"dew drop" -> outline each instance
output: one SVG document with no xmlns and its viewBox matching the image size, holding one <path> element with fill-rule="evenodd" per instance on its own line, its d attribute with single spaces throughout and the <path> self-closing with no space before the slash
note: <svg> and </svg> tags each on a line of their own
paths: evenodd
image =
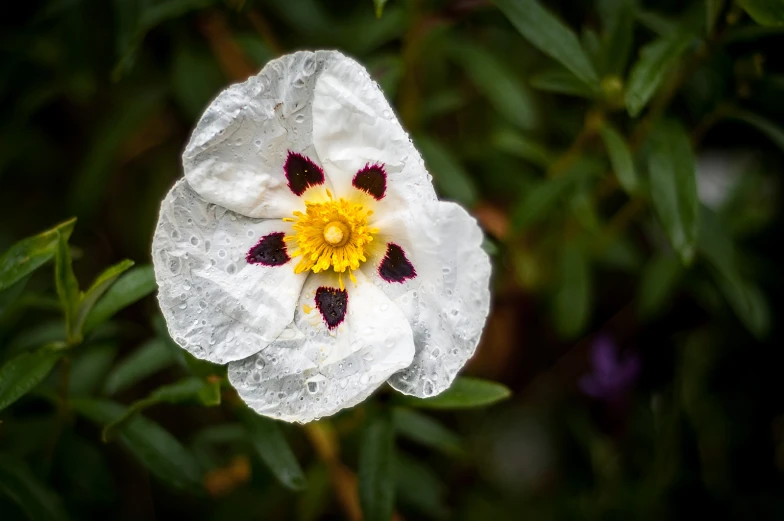
<svg viewBox="0 0 784 521">
<path fill-rule="evenodd" d="M 433 382 L 429 380 L 425 380 L 424 386 L 423 388 L 423 392 L 425 396 L 432 396 L 434 393 L 434 386 Z"/>
<path fill-rule="evenodd" d="M 295 116 L 295 121 L 298 123 L 303 123 L 305 119 L 305 117 L 303 114 L 299 114 Z"/>
<path fill-rule="evenodd" d="M 199 244 L 200 241 L 198 237 L 194 236 L 191 236 L 190 240 L 191 244 L 195 246 Z"/>
</svg>

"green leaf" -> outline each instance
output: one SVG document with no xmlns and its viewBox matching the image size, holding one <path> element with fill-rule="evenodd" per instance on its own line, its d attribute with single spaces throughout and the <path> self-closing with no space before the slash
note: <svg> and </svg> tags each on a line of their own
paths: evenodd
<svg viewBox="0 0 784 521">
<path fill-rule="evenodd" d="M 737 0 L 740 5 L 758 24 L 768 27 L 780 27 L 784 26 L 784 3 L 780 0 Z"/>
<path fill-rule="evenodd" d="M 238 413 L 248 432 L 253 447 L 260 458 L 271 471 L 278 481 L 288 489 L 296 491 L 303 490 L 306 486 L 304 474 L 299 464 L 283 434 L 278 422 L 259 415 L 247 408 L 241 408 Z"/>
<path fill-rule="evenodd" d="M 73 272 L 68 237 L 61 233 L 58 238 L 57 250 L 55 256 L 55 285 L 62 310 L 64 315 L 66 330 L 66 338 L 69 344 L 74 345 L 81 341 L 81 333 L 75 329 L 76 312 L 79 300 L 79 288 L 78 283 Z"/>
<path fill-rule="evenodd" d="M 117 19 L 116 38 L 116 50 L 118 54 L 118 61 L 113 72 L 113 79 L 118 81 L 122 74 L 129 71 L 135 61 L 137 50 L 141 45 L 147 33 L 165 21 L 181 17 L 191 10 L 201 9 L 213 4 L 216 0 L 170 0 L 155 2 L 130 2 L 123 0 L 115 0 L 114 5 Z"/>
<path fill-rule="evenodd" d="M 770 310 L 760 290 L 755 285 L 743 279 L 738 266 L 736 248 L 717 215 L 706 207 L 702 207 L 701 219 L 703 224 L 700 229 L 699 244 L 699 250 L 701 255 L 713 269 L 718 287 L 737 316 L 752 333 L 759 338 L 765 338 L 770 328 Z"/>
<path fill-rule="evenodd" d="M 779 148 L 784 152 L 784 130 L 773 122 L 755 113 L 738 109 L 732 109 L 726 112 L 727 117 L 746 123 L 757 129 L 771 140 Z"/>
<path fill-rule="evenodd" d="M 555 159 L 555 155 L 542 144 L 530 138 L 510 129 L 496 131 L 491 137 L 492 145 L 499 150 L 509 154 L 523 159 L 535 165 L 547 168 Z"/>
<path fill-rule="evenodd" d="M 655 12 L 637 8 L 635 11 L 635 16 L 636 20 L 656 34 L 662 37 L 670 37 L 676 35 L 679 31 L 680 27 L 678 23 L 670 19 Z"/>
<path fill-rule="evenodd" d="M 173 364 L 175 360 L 175 355 L 163 339 L 152 339 L 141 346 L 121 361 L 108 375 L 102 392 L 106 394 L 114 394 L 131 387 L 138 382 L 159 371 Z"/>
<path fill-rule="evenodd" d="M 118 435 L 119 442 L 130 452 L 152 473 L 165 482 L 178 488 L 201 490 L 202 473 L 195 456 L 167 431 L 156 423 L 138 414 L 127 423 Z M 128 409 L 110 400 L 85 399 L 72 400 L 71 405 L 74 410 L 99 425 L 105 425 L 111 423 L 124 415 Z"/>
<path fill-rule="evenodd" d="M 646 264 L 642 271 L 638 293 L 638 312 L 642 318 L 651 318 L 663 311 L 675 291 L 678 282 L 683 272 L 682 264 L 675 257 L 664 254 L 657 254 Z"/>
<path fill-rule="evenodd" d="M 591 309 L 591 281 L 588 261 L 582 251 L 575 244 L 567 244 L 561 255 L 559 270 L 559 281 L 554 300 L 553 317 L 557 331 L 563 338 L 573 338 L 580 334 L 587 325 Z"/>
<path fill-rule="evenodd" d="M 221 89 L 226 80 L 214 57 L 207 48 L 202 48 L 179 40 L 173 52 L 173 63 L 171 69 L 171 77 L 172 93 L 175 101 L 188 118 L 195 123 L 203 112 L 209 103 Z M 237 44 L 243 47 L 243 39 L 237 38 Z M 261 66 L 273 56 L 266 56 Z M 245 51 L 248 56 L 253 55 Z"/>
<path fill-rule="evenodd" d="M 446 503 L 446 487 L 431 468 L 417 460 L 406 455 L 398 452 L 395 459 L 395 473 L 396 493 L 401 503 L 408 505 L 420 512 L 435 519 L 446 519 L 449 513 Z"/>
<path fill-rule="evenodd" d="M 537 120 L 537 114 L 536 103 L 513 71 L 494 54 L 484 48 L 467 41 L 460 41 L 450 44 L 449 51 L 450 56 L 462 66 L 477 89 L 483 94 L 498 113 L 523 130 L 529 130 L 536 126 Z"/>
<path fill-rule="evenodd" d="M 567 70 L 562 68 L 553 68 L 539 73 L 530 79 L 530 84 L 533 88 L 544 91 L 592 99 L 596 97 L 594 92 L 584 83 Z"/>
<path fill-rule="evenodd" d="M 296 521 L 316 521 L 324 518 L 324 515 L 331 501 L 331 479 L 328 467 L 323 462 L 318 462 L 309 467 L 306 473 L 307 489 L 300 494 L 297 501 L 296 516 Z"/>
<path fill-rule="evenodd" d="M 633 0 L 600 0 L 597 6 L 602 22 L 603 31 L 601 45 L 601 54 L 604 67 L 603 72 L 606 74 L 623 75 L 632 47 L 633 42 L 634 20 L 635 15 Z"/>
<path fill-rule="evenodd" d="M 606 120 L 599 129 L 602 138 L 606 147 L 612 164 L 613 170 L 617 178 L 619 183 L 629 195 L 633 195 L 638 191 L 639 185 L 632 154 L 625 140 Z"/>
<path fill-rule="evenodd" d="M 66 521 L 68 517 L 57 495 L 38 479 L 24 461 L 11 458 L 0 454 L 0 495 L 5 496 L 18 505 L 22 512 L 32 521 Z"/>
<path fill-rule="evenodd" d="M 90 148 L 76 174 L 71 177 L 68 206 L 83 219 L 92 216 L 106 193 L 106 185 L 110 176 L 115 170 L 113 166 L 118 157 L 118 150 L 160 107 L 164 98 L 164 90 L 150 85 L 150 88 L 138 91 L 135 95 L 122 98 L 114 111 L 108 111 L 103 122 L 93 126 L 95 135 L 89 140 Z M 114 4 L 134 4 L 123 0 L 117 0 Z"/>
<path fill-rule="evenodd" d="M 545 179 L 538 182 L 528 191 L 512 213 L 512 222 L 516 230 L 521 231 L 533 224 L 546 215 L 551 209 L 555 208 L 557 203 L 561 197 L 573 183 L 571 179 L 565 176 L 561 176 L 553 179 Z"/>
<path fill-rule="evenodd" d="M 402 402 L 413 407 L 431 409 L 457 409 L 478 407 L 490 405 L 507 398 L 511 395 L 511 391 L 504 385 L 490 381 L 472 377 L 458 377 L 447 390 L 436 396 L 423 399 L 407 396 L 401 397 Z"/>
<path fill-rule="evenodd" d="M 358 467 L 358 487 L 359 499 L 364 521 L 390 521 L 394 510 L 395 493 L 394 468 L 394 431 L 391 420 L 386 414 L 377 414 L 368 421 L 362 433 L 359 450 Z"/>
<path fill-rule="evenodd" d="M 19 280 L 4 290 L 0 290 L 0 318 L 2 318 L 5 313 L 14 307 L 14 305 L 23 292 L 29 280 L 29 275 Z"/>
<path fill-rule="evenodd" d="M 580 224 L 588 231 L 594 233 L 600 232 L 600 226 L 599 218 L 596 207 L 596 202 L 593 197 L 592 191 L 592 187 L 583 183 L 571 195 L 568 202 L 570 208 Z"/>
<path fill-rule="evenodd" d="M 536 1 L 532 0 L 495 0 L 497 5 L 521 34 L 543 53 L 553 58 L 562 64 L 578 78 L 594 89 L 598 88 L 599 78 L 591 62 L 581 46 L 575 33 Z"/>
<path fill-rule="evenodd" d="M 375 9 L 375 13 L 377 18 L 381 18 L 382 16 L 384 7 L 387 2 L 387 0 L 373 0 L 374 7 Z"/>
<path fill-rule="evenodd" d="M 706 28 L 706 34 L 709 35 L 713 34 L 713 31 L 717 21 L 724 7 L 725 0 L 705 0 L 705 12 L 706 18 L 705 22 Z"/>
<path fill-rule="evenodd" d="M 99 275 L 87 291 L 81 294 L 79 301 L 74 324 L 74 330 L 77 335 L 81 335 L 83 330 L 86 319 L 98 300 L 118 278 L 122 274 L 134 265 L 134 262 L 130 260 L 124 260 L 119 263 L 107 269 Z"/>
<path fill-rule="evenodd" d="M 99 344 L 80 349 L 78 353 L 71 362 L 69 392 L 69 396 L 89 396 L 99 389 L 111 367 L 117 354 L 117 346 L 110 344 Z"/>
<path fill-rule="evenodd" d="M 631 70 L 626 91 L 625 101 L 628 112 L 633 117 L 639 115 L 658 89 L 665 77 L 670 73 L 680 57 L 693 40 L 693 36 L 688 34 L 677 34 L 672 36 L 663 37 L 652 42 L 642 48 L 639 59 L 634 65 Z"/>
<path fill-rule="evenodd" d="M 448 199 L 455 201 L 470 208 L 478 198 L 478 192 L 471 177 L 461 164 L 444 145 L 430 138 L 418 137 L 415 142 L 423 155 L 429 171 L 433 174 L 435 183 L 442 195 Z"/>
<path fill-rule="evenodd" d="M 464 456 L 464 450 L 460 438 L 453 432 L 434 419 L 426 415 L 410 409 L 397 407 L 393 411 L 393 422 L 397 433 L 425 446 L 438 450 L 450 456 Z"/>
<path fill-rule="evenodd" d="M 680 125 L 673 121 L 663 121 L 654 128 L 651 138 L 651 147 L 649 159 L 649 180 L 651 195 L 657 214 L 672 245 L 684 264 L 689 265 L 694 257 L 699 231 L 699 202 L 697 193 L 695 160 L 688 135 Z"/>
<path fill-rule="evenodd" d="M 6 362 L 0 369 L 0 411 L 6 408 L 35 387 L 49 374 L 59 358 L 63 355 L 63 351 L 46 347 L 34 352 L 24 352 Z"/>
<path fill-rule="evenodd" d="M 126 410 L 124 414 L 104 427 L 102 434 L 103 442 L 109 441 L 137 414 L 154 405 L 162 403 L 178 404 L 185 403 L 196 404 L 206 406 L 215 406 L 220 404 L 220 382 L 216 379 L 208 381 L 204 379 L 195 377 L 189 377 L 174 383 L 162 386 L 153 391 L 149 396 L 135 402 Z"/>
<path fill-rule="evenodd" d="M 61 234 L 67 241 L 77 220 L 74 218 L 37 235 L 26 238 L 14 244 L 0 256 L 0 291 L 5 290 L 25 277 L 40 267 L 53 257 L 57 249 L 58 241 Z"/>
<path fill-rule="evenodd" d="M 125 273 L 111 286 L 90 311 L 84 324 L 85 334 L 110 319 L 114 314 L 158 289 L 152 265 L 135 266 Z"/>
<path fill-rule="evenodd" d="M 587 180 L 603 171 L 606 167 L 602 161 L 596 161 L 590 158 L 582 157 L 575 161 L 573 165 L 560 175 L 556 177 L 550 177 L 538 181 L 529 188 L 526 193 L 513 209 L 511 221 L 516 231 L 521 231 L 553 212 L 559 209 L 558 204 L 562 197 L 579 182 Z"/>
</svg>

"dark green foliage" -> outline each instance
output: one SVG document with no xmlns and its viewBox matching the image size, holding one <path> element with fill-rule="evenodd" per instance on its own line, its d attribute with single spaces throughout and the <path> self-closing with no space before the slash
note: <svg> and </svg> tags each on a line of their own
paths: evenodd
<svg viewBox="0 0 784 521">
<path fill-rule="evenodd" d="M 455 0 L 54 0 L 12 3 L 0 19 L 0 297 L 0 520 L 86 519 L 297 520 L 539 520 L 784 519 L 784 405 L 782 401 L 784 264 L 781 245 L 784 156 L 784 3 L 780 0 L 494 0 L 490 2 Z M 238 399 L 222 367 L 197 359 L 176 346 L 157 307 L 150 244 L 161 200 L 182 172 L 180 155 L 199 116 L 220 90 L 255 73 L 270 59 L 296 49 L 337 49 L 361 61 L 382 88 L 421 153 L 441 197 L 464 205 L 486 230 L 485 249 L 492 254 L 494 300 L 481 345 L 461 376 L 442 394 L 422 400 L 383 387 L 365 402 L 310 425 L 289 425 L 257 415 Z"/>
</svg>

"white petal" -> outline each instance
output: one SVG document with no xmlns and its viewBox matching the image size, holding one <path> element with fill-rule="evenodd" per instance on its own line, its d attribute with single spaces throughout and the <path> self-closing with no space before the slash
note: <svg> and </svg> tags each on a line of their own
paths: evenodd
<svg viewBox="0 0 784 521">
<path fill-rule="evenodd" d="M 382 199 L 379 210 L 392 205 L 398 208 L 403 205 L 435 201 L 436 197 L 430 176 L 425 169 L 423 160 L 397 119 L 379 87 L 360 64 L 350 58 L 342 57 L 330 62 L 316 80 L 313 104 L 313 142 L 322 164 L 338 195 L 343 197 L 356 191 L 351 184 L 355 174 L 367 164 L 382 163 L 387 173 L 387 196 Z"/>
<path fill-rule="evenodd" d="M 489 283 L 491 268 L 488 256 L 481 248 L 483 235 L 475 220 L 461 207 L 453 203 L 439 202 L 423 209 L 397 215 L 377 224 L 384 234 L 378 242 L 390 240 L 401 246 L 417 273 L 416 277 L 401 283 L 385 281 L 377 272 L 384 251 L 376 249 L 373 257 L 362 268 L 363 272 L 399 306 L 409 320 L 414 336 L 416 352 L 412 365 L 391 377 L 389 383 L 402 393 L 425 397 L 435 395 L 447 389 L 465 363 L 473 354 L 481 336 L 489 309 L 490 296 Z"/>
<path fill-rule="evenodd" d="M 187 181 L 181 179 L 164 199 L 153 243 L 153 257 L 156 277 L 159 287 L 158 298 L 172 338 L 181 346 L 196 356 L 219 364 L 247 357 L 261 350 L 276 338 L 292 320 L 296 303 L 306 275 L 294 275 L 292 259 L 285 265 L 270 267 L 246 262 L 245 255 L 263 236 L 275 232 L 291 233 L 291 225 L 278 220 L 249 219 L 206 202 L 191 189 Z"/>
<path fill-rule="evenodd" d="M 391 375 L 410 364 L 414 353 L 412 333 L 402 312 L 374 285 L 357 271 L 358 284 L 347 282 L 348 306 L 344 322 L 330 331 L 315 304 L 315 293 L 320 286 L 337 287 L 337 279 L 326 274 L 311 275 L 304 286 L 293 323 L 270 346 L 253 356 L 229 365 L 229 379 L 244 401 L 260 414 L 287 421 L 308 422 L 357 404 L 365 399 Z"/>
<path fill-rule="evenodd" d="M 183 164 L 186 177 L 194 190 L 206 200 L 250 217 L 280 218 L 301 207 L 302 203 L 288 188 L 283 166 L 289 150 L 306 155 L 318 165 L 319 161 L 312 143 L 312 101 L 316 78 L 327 65 L 343 55 L 329 51 L 294 53 L 269 62 L 259 74 L 226 89 L 211 103 L 198 123 L 183 154 Z"/>
</svg>

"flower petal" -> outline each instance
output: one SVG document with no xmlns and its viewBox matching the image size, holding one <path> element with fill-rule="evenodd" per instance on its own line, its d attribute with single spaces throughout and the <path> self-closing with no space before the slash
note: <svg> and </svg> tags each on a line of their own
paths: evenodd
<svg viewBox="0 0 784 521">
<path fill-rule="evenodd" d="M 489 283 L 491 268 L 488 256 L 481 248 L 483 235 L 475 220 L 461 207 L 452 203 L 438 202 L 422 209 L 396 215 L 376 224 L 404 251 L 417 276 L 401 281 L 387 281 L 379 271 L 385 257 L 376 251 L 361 270 L 399 306 L 409 320 L 414 336 L 416 351 L 413 364 L 390 378 L 389 383 L 399 391 L 421 397 L 433 396 L 447 389 L 459 371 L 474 352 L 481 335 L 489 309 L 490 296 Z"/>
<path fill-rule="evenodd" d="M 181 180 L 172 189 L 164 200 L 153 242 L 153 257 L 159 290 L 158 298 L 172 338 L 195 356 L 219 363 L 245 358 L 259 351 L 276 339 L 293 318 L 295 306 L 306 275 L 294 273 L 291 261 L 270 265 L 259 263 L 248 264 L 246 256 L 261 238 L 282 233 L 291 234 L 291 225 L 278 220 L 249 219 L 206 202 L 189 185 L 187 181 Z"/>
<path fill-rule="evenodd" d="M 339 53 L 324 51 L 294 53 L 269 62 L 259 74 L 226 89 L 211 103 L 198 123 L 183 154 L 185 175 L 194 190 L 206 200 L 249 217 L 280 218 L 303 206 L 296 193 L 291 190 L 283 168 L 289 152 L 300 153 L 318 163 L 318 157 L 312 145 L 312 103 L 316 79 L 325 66 L 343 57 Z"/>
<path fill-rule="evenodd" d="M 327 64 L 316 80 L 313 103 L 313 143 L 323 166 L 338 196 L 345 196 L 357 190 L 352 185 L 355 175 L 368 165 L 382 164 L 385 172 L 387 195 L 379 205 L 380 209 L 397 208 L 404 205 L 435 201 L 436 197 L 431 180 L 420 155 L 398 121 L 380 89 L 362 66 L 352 59 L 340 56 Z"/>
<path fill-rule="evenodd" d="M 412 333 L 402 312 L 373 284 L 368 282 L 361 272 L 356 272 L 357 283 L 348 283 L 344 289 L 347 296 L 345 319 L 333 327 L 319 305 L 319 297 L 326 290 L 335 294 L 341 293 L 335 275 L 322 273 L 310 275 L 303 289 L 293 322 L 273 343 L 255 355 L 229 365 L 229 379 L 244 401 L 260 414 L 287 421 L 308 422 L 357 404 L 366 398 L 391 375 L 410 364 L 414 353 Z"/>
</svg>

